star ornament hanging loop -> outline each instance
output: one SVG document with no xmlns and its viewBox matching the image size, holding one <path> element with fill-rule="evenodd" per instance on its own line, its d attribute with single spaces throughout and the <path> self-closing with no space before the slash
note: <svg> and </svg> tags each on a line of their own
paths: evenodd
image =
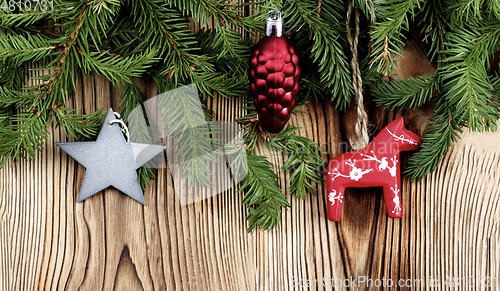
<svg viewBox="0 0 500 291">
<path fill-rule="evenodd" d="M 145 201 L 143 193 L 138 181 L 137 169 L 165 150 L 165 146 L 136 143 L 130 142 L 126 125 L 120 118 L 119 113 L 117 116 L 110 108 L 96 141 L 80 142 L 59 142 L 55 144 L 81 164 L 86 168 L 85 175 L 80 190 L 78 198 L 78 203 L 93 195 L 111 186 L 119 190 L 145 206 Z M 121 124 L 127 135 L 126 141 L 120 125 Z"/>
</svg>

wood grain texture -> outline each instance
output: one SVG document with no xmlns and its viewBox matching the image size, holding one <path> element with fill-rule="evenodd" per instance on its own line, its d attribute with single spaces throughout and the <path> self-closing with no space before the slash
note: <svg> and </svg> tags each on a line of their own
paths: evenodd
<svg viewBox="0 0 500 291">
<path fill-rule="evenodd" d="M 318 194 L 307 196 L 305 200 L 289 197 L 291 208 L 283 213 L 282 223 L 270 232 L 246 233 L 246 211 L 241 204 L 243 194 L 231 190 L 206 200 L 187 206 L 181 206 L 174 192 L 173 183 L 168 169 L 159 171 L 159 176 L 145 191 L 146 207 L 113 189 L 108 189 L 80 203 L 75 203 L 84 173 L 84 168 L 54 145 L 56 141 L 67 141 L 65 135 L 53 127 L 45 149 L 32 161 L 9 162 L 0 172 L 0 290 L 291 290 L 293 276 L 304 279 L 330 277 L 341 279 L 362 276 L 372 278 L 425 279 L 421 286 L 429 287 L 428 278 L 440 278 L 442 290 L 446 276 L 498 276 L 500 247 L 499 240 L 500 160 L 499 153 L 479 144 L 475 150 L 474 141 L 481 141 L 480 137 L 469 138 L 456 145 L 436 171 L 417 183 L 403 182 L 404 217 L 400 219 L 387 219 L 380 189 L 347 191 L 344 203 L 344 214 L 340 223 L 326 221 L 324 185 L 319 185 Z M 325 159 L 333 157 L 341 152 L 341 116 L 329 102 L 319 103 L 312 102 L 300 108 L 308 112 L 292 116 L 292 124 L 302 127 L 299 134 L 309 137 L 329 151 Z M 117 107 L 120 91 L 111 87 L 103 77 L 86 76 L 79 79 L 73 106 L 81 112 L 92 112 L 100 108 Z M 208 101 L 218 120 L 233 120 L 244 113 L 239 108 L 241 100 L 217 98 Z M 276 170 L 286 158 L 259 145 L 257 152 L 268 156 Z M 137 79 L 146 97 L 156 96 L 157 92 L 151 82 Z M 289 175 L 278 172 L 280 185 L 286 192 L 289 185 Z M 500 135 L 483 134 L 496 144 L 500 143 Z"/>
<path fill-rule="evenodd" d="M 206 200 L 182 207 L 176 195 L 169 169 L 160 170 L 158 176 L 145 191 L 146 207 L 115 190 L 110 188 L 80 203 L 75 202 L 86 170 L 57 147 L 54 142 L 69 141 L 59 129 L 52 125 L 50 137 L 42 151 L 31 161 L 10 162 L 0 170 L 0 290 L 266 290 L 332 290 L 322 286 L 322 281 L 303 282 L 317 287 L 293 288 L 293 279 L 322 279 L 326 277 L 343 280 L 349 278 L 392 279 L 396 285 L 399 279 L 424 280 L 420 282 L 412 281 L 416 290 L 431 290 L 431 279 L 439 279 L 439 290 L 453 287 L 445 284 L 446 277 L 500 276 L 500 157 L 498 149 L 500 134 L 465 134 L 464 139 L 453 147 L 437 170 L 419 182 L 411 183 L 403 179 L 402 198 L 404 215 L 402 219 L 391 219 L 386 216 L 381 189 L 376 188 L 364 190 L 348 189 L 345 194 L 342 221 L 338 223 L 327 221 L 324 185 L 318 185 L 318 193 L 301 200 L 289 196 L 291 208 L 283 212 L 281 224 L 270 232 L 247 233 L 246 210 L 241 204 L 243 195 L 232 189 Z M 341 114 L 328 102 L 312 102 L 300 108 L 307 112 L 292 116 L 291 123 L 302 128 L 297 133 L 309 137 L 329 152 L 322 157 L 327 160 L 341 153 L 345 147 L 341 142 L 351 127 L 349 113 Z M 82 76 L 77 79 L 77 90 L 69 105 L 83 113 L 118 107 L 121 90 L 113 88 L 103 77 Z M 217 120 L 234 120 L 243 115 L 240 99 L 213 98 L 207 101 Z M 277 173 L 281 187 L 288 195 L 289 176 L 278 170 L 287 157 L 268 150 L 260 143 L 255 151 L 268 157 Z M 421 134 L 429 115 L 428 110 L 404 111 L 408 129 Z M 375 132 L 401 114 L 374 109 L 371 115 Z M 150 80 L 136 79 L 144 95 L 149 98 L 159 93 Z M 358 281 L 356 286 L 335 288 L 335 290 L 380 290 L 373 285 L 369 289 Z M 476 289 L 499 290 L 497 279 L 490 288 L 482 287 Z M 457 289 L 466 289 L 471 284 L 462 280 Z"/>
</svg>

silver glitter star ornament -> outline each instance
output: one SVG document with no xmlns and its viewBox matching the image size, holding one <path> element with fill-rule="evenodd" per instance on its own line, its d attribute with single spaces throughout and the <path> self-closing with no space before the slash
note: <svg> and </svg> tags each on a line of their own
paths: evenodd
<svg viewBox="0 0 500 291">
<path fill-rule="evenodd" d="M 166 148 L 162 146 L 127 142 L 124 137 L 119 124 L 113 123 L 118 121 L 115 116 L 112 109 L 110 109 L 96 141 L 84 142 L 60 142 L 55 144 L 86 168 L 85 174 L 79 194 L 78 199 L 78 203 L 93 195 L 111 186 L 112 186 L 144 205 L 145 201 L 142 190 L 138 182 L 137 169 L 162 152 Z"/>
</svg>

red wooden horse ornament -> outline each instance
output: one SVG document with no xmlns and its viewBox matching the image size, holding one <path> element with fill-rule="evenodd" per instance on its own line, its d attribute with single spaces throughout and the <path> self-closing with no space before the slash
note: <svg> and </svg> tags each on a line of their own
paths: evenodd
<svg viewBox="0 0 500 291">
<path fill-rule="evenodd" d="M 401 151 L 409 151 L 417 149 L 420 143 L 420 138 L 415 134 L 407 130 L 404 126 L 404 119 L 401 117 L 387 125 L 367 147 L 358 151 L 346 153 L 338 156 L 329 163 L 327 181 L 328 200 L 327 209 L 327 215 L 329 220 L 336 221 L 340 221 L 344 190 L 348 187 L 373 187 L 382 186 L 388 215 L 389 217 L 398 218 L 402 217 L 402 213 L 400 191 L 400 165 L 399 163 Z"/>
</svg>

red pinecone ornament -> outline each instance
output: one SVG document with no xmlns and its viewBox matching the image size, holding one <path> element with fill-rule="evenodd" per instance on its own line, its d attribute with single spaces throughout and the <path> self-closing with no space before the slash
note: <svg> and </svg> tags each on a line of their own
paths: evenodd
<svg viewBox="0 0 500 291">
<path fill-rule="evenodd" d="M 270 11 L 267 20 L 266 34 L 252 49 L 249 77 L 250 81 L 250 90 L 254 100 L 261 124 L 266 130 L 272 133 L 276 133 L 282 130 L 289 119 L 295 105 L 295 100 L 299 90 L 299 85 L 301 74 L 298 56 L 292 44 L 285 35 L 282 34 L 282 21 L 280 11 Z M 275 21 L 271 17 L 275 13 L 278 17 Z"/>
</svg>

